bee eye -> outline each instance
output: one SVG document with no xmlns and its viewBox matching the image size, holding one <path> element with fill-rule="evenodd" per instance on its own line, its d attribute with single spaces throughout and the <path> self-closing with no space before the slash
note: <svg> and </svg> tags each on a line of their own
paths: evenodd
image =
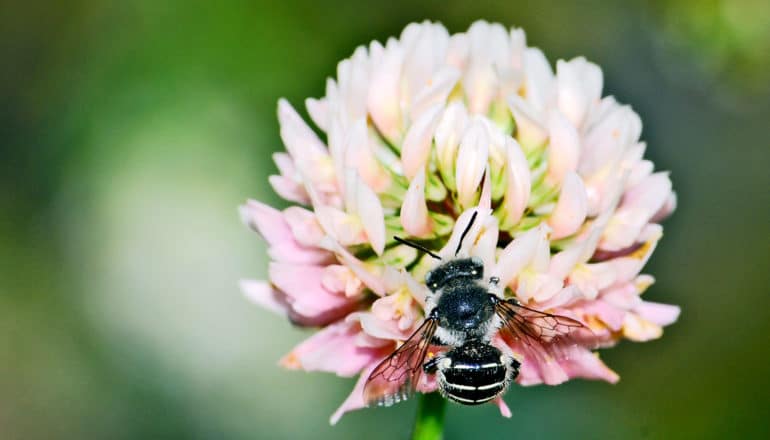
<svg viewBox="0 0 770 440">
<path fill-rule="evenodd" d="M 437 288 L 438 287 L 438 283 L 435 283 L 435 282 L 431 284 L 432 289 L 433 288 Z"/>
</svg>

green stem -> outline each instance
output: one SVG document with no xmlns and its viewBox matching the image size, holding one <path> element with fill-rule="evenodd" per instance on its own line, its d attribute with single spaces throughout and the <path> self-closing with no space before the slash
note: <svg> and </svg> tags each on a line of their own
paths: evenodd
<svg viewBox="0 0 770 440">
<path fill-rule="evenodd" d="M 416 419 L 412 436 L 412 440 L 441 440 L 443 436 L 443 429 L 446 400 L 437 392 L 421 394 L 419 399 Z"/>
</svg>

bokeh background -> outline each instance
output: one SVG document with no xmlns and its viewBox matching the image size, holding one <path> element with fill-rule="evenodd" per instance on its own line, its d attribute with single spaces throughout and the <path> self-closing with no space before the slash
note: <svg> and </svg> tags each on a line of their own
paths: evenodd
<svg viewBox="0 0 770 440">
<path fill-rule="evenodd" d="M 0 10 L 0 439 L 182 438 L 273 439 L 403 439 L 410 431 L 416 403 L 353 413 L 331 428 L 327 419 L 352 388 L 353 379 L 282 371 L 275 361 L 308 333 L 246 302 L 236 287 L 239 278 L 265 275 L 265 246 L 237 220 L 236 206 L 249 197 L 279 203 L 265 179 L 274 169 L 269 153 L 281 149 L 275 113 L 277 99 L 283 95 L 299 108 L 306 96 L 321 96 L 325 80 L 357 45 L 399 34 L 406 23 L 427 18 L 443 22 L 452 32 L 463 31 L 478 17 L 526 28 L 530 44 L 541 47 L 551 61 L 583 54 L 604 67 L 606 92 L 633 106 L 642 116 L 649 155 L 660 169 L 669 169 L 681 203 L 646 271 L 658 281 L 645 295 L 652 300 L 681 304 L 684 313 L 660 341 L 644 344 L 624 343 L 602 356 L 623 378 L 617 385 L 579 381 L 556 387 L 515 388 L 506 396 L 514 419 L 502 419 L 494 407 L 449 407 L 446 438 L 770 438 L 770 171 L 770 3 L 762 0 L 730 1 L 694 0 L 605 2 L 501 1 L 357 2 L 125 1 L 2 2 Z"/>
</svg>

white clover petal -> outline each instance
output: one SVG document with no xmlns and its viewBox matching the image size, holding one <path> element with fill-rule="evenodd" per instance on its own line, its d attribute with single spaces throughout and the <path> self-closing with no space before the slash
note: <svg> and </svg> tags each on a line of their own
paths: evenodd
<svg viewBox="0 0 770 440">
<path fill-rule="evenodd" d="M 518 96 L 514 95 L 508 97 L 508 104 L 516 122 L 516 135 L 519 142 L 523 145 L 531 149 L 543 144 L 547 138 L 548 134 L 541 116 L 537 114 L 533 106 Z"/>
<path fill-rule="evenodd" d="M 548 221 L 553 230 L 551 238 L 557 240 L 573 234 L 578 230 L 585 220 L 587 214 L 588 204 L 586 191 L 581 178 L 575 172 L 569 172 L 564 179 L 558 201 L 556 206 Z"/>
<path fill-rule="evenodd" d="M 524 267 L 528 265 L 535 257 L 545 231 L 541 228 L 535 228 L 523 234 L 512 241 L 503 249 L 497 260 L 497 264 L 492 271 L 492 275 L 498 277 L 500 285 L 505 286 L 509 285 Z"/>
<path fill-rule="evenodd" d="M 358 177 L 356 172 L 353 179 L 349 179 L 350 185 L 347 190 L 354 194 L 354 203 L 353 212 L 360 218 L 363 228 L 374 251 L 380 256 L 384 250 L 386 240 L 383 207 L 376 193 Z"/>
<path fill-rule="evenodd" d="M 603 81 L 601 69 L 594 64 L 589 62 L 583 57 L 577 57 L 567 62 L 562 60 L 557 61 L 558 106 L 575 127 L 581 127 L 592 105 L 598 102 L 601 96 Z"/>
<path fill-rule="evenodd" d="M 456 175 L 455 179 L 458 193 L 458 201 L 460 205 L 465 207 L 469 206 L 473 203 L 484 173 L 489 153 L 489 149 L 490 137 L 485 125 L 480 119 L 474 119 L 463 136 L 460 145 L 457 158 Z"/>
<path fill-rule="evenodd" d="M 415 97 L 411 112 L 412 119 L 415 120 L 421 116 L 424 112 L 436 105 L 445 103 L 450 93 L 457 83 L 461 75 L 459 70 L 453 67 L 449 66 L 443 68 L 435 73 L 433 77 L 429 82 Z"/>
<path fill-rule="evenodd" d="M 560 112 L 556 111 L 551 113 L 549 121 L 548 170 L 548 177 L 550 182 L 555 185 L 560 185 L 566 174 L 577 169 L 578 160 L 580 152 L 580 138 L 576 127 Z"/>
<path fill-rule="evenodd" d="M 444 106 L 437 104 L 424 112 L 417 121 L 416 120 L 407 133 L 403 143 L 401 154 L 401 160 L 404 174 L 411 180 L 417 175 L 418 171 L 424 167 L 429 157 L 432 143 L 433 134 Z"/>
<path fill-rule="evenodd" d="M 554 86 L 555 78 L 550 65 L 542 52 L 536 48 L 527 48 L 524 53 L 524 73 L 525 77 L 524 84 L 524 95 L 526 100 L 531 106 L 534 112 L 542 115 L 546 108 L 552 101 L 555 90 Z"/>
<path fill-rule="evenodd" d="M 312 159 L 320 156 L 324 156 L 328 154 L 325 146 L 313 131 L 307 125 L 297 113 L 295 109 L 284 99 L 280 99 L 278 105 L 278 115 L 281 128 L 281 136 L 286 147 L 292 157 L 295 161 L 300 160 Z"/>
<path fill-rule="evenodd" d="M 531 190 L 531 177 L 528 164 L 521 149 L 516 141 L 511 138 L 507 139 L 506 148 L 508 159 L 508 163 L 506 169 L 507 187 L 503 201 L 504 219 L 502 222 L 508 228 L 518 223 L 528 203 Z"/>
<path fill-rule="evenodd" d="M 376 157 L 369 135 L 365 119 L 359 119 L 353 123 L 348 133 L 348 138 L 345 147 L 345 159 L 344 168 L 352 168 L 357 170 L 360 176 L 368 186 L 378 193 L 383 192 L 391 186 L 391 178 L 389 172 Z"/>
<path fill-rule="evenodd" d="M 402 115 L 399 101 L 400 97 L 399 83 L 403 66 L 403 48 L 393 39 L 389 39 L 380 63 L 372 74 L 367 99 L 367 110 L 378 129 L 391 141 L 400 139 L 402 127 Z"/>
<path fill-rule="evenodd" d="M 469 119 L 467 110 L 463 104 L 455 101 L 446 108 L 436 128 L 434 137 L 435 141 L 437 166 L 444 176 L 450 178 L 445 183 L 449 189 L 455 189 L 454 175 L 455 165 L 455 160 L 462 135 L 466 130 Z"/>
<path fill-rule="evenodd" d="M 328 98 L 315 99 L 313 98 L 307 98 L 305 103 L 308 113 L 315 124 L 324 131 L 328 130 L 330 114 L 329 113 L 329 109 Z"/>
<path fill-rule="evenodd" d="M 423 237 L 429 235 L 432 230 L 432 221 L 428 213 L 425 196 L 425 170 L 421 169 L 411 182 L 403 203 L 401 209 L 400 221 L 406 232 L 410 235 L 417 237 Z"/>
</svg>

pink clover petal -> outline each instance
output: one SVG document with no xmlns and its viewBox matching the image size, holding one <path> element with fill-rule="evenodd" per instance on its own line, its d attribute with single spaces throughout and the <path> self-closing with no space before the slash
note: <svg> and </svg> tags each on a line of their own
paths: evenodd
<svg viewBox="0 0 770 440">
<path fill-rule="evenodd" d="M 279 175 L 269 176 L 268 180 L 275 191 L 284 199 L 306 205 L 310 203 L 310 198 L 304 186 L 301 175 L 297 170 L 293 160 L 287 153 L 275 153 L 272 157 L 281 174 Z"/>
<path fill-rule="evenodd" d="M 439 391 L 438 390 L 438 384 L 435 375 L 421 374 L 418 384 L 416 388 L 418 392 L 425 394 Z"/>
<path fill-rule="evenodd" d="M 361 294 L 364 288 L 363 284 L 355 275 L 352 270 L 345 266 L 339 265 L 330 265 L 323 268 L 323 272 L 321 280 L 322 285 L 327 291 L 338 293 L 343 293 L 347 298 L 355 297 Z"/>
<path fill-rule="evenodd" d="M 662 229 L 660 225 L 654 224 L 648 224 L 640 235 L 640 239 L 644 240 L 643 245 L 627 256 L 617 258 L 607 261 L 606 264 L 612 265 L 616 274 L 617 281 L 628 281 L 633 279 L 637 276 L 652 254 L 656 247 L 658 241 L 662 235 Z"/>
<path fill-rule="evenodd" d="M 286 223 L 281 212 L 269 206 L 254 200 L 248 200 L 246 204 L 239 207 L 240 216 L 243 222 L 261 235 L 270 245 L 283 243 L 293 239 L 291 232 Z"/>
<path fill-rule="evenodd" d="M 497 396 L 492 402 L 494 404 L 498 407 L 502 416 L 506 418 L 510 418 L 512 417 L 512 413 L 510 409 L 506 403 L 501 396 Z"/>
<path fill-rule="evenodd" d="M 370 289 L 378 295 L 383 296 L 385 293 L 384 281 L 381 279 L 380 274 L 374 272 L 371 265 L 367 265 L 361 261 L 337 243 L 332 243 L 333 250 L 337 254 L 339 259 L 349 268 L 350 268 L 357 277 Z"/>
<path fill-rule="evenodd" d="M 274 161 L 282 176 L 293 179 L 299 183 L 301 182 L 301 177 L 298 173 L 295 165 L 293 160 L 289 154 L 281 152 L 277 152 L 272 155 Z"/>
<path fill-rule="evenodd" d="M 668 198 L 661 209 L 650 219 L 650 222 L 658 223 L 667 218 L 676 209 L 677 205 L 677 197 L 675 192 L 671 192 Z"/>
<path fill-rule="evenodd" d="M 662 335 L 663 331 L 661 326 L 645 319 L 634 313 L 629 313 L 625 316 L 623 328 L 623 336 L 632 341 L 639 342 L 645 342 L 660 338 Z"/>
<path fill-rule="evenodd" d="M 367 335 L 380 339 L 389 341 L 406 340 L 410 335 L 409 331 L 399 328 L 397 321 L 390 319 L 381 319 L 373 313 L 366 312 L 362 312 L 355 315 L 355 318 L 350 314 L 349 319 L 357 319 L 360 323 L 363 330 Z"/>
<path fill-rule="evenodd" d="M 613 384 L 619 382 L 619 376 L 605 365 L 600 359 L 598 355 L 583 347 L 574 344 L 564 349 L 569 353 L 559 363 L 566 373 L 571 378 L 579 378 L 597 380 L 603 380 Z"/>
<path fill-rule="evenodd" d="M 280 99 L 278 107 L 278 115 L 281 128 L 280 134 L 285 146 L 294 161 L 298 171 L 307 186 L 315 186 L 321 193 L 332 193 L 337 191 L 337 183 L 335 179 L 331 158 L 325 146 L 285 99 Z"/>
<path fill-rule="evenodd" d="M 316 317 L 329 312 L 337 310 L 348 312 L 355 306 L 357 299 L 348 298 L 343 295 L 335 294 L 325 289 L 322 284 L 323 270 L 322 266 L 312 266 L 272 262 L 269 266 L 270 281 L 287 296 L 291 309 L 300 315 L 308 317 Z"/>
<path fill-rule="evenodd" d="M 678 318 L 681 311 L 680 307 L 666 304 L 644 301 L 635 308 L 635 312 L 642 318 L 655 324 L 662 326 L 667 326 L 677 321 Z"/>
<path fill-rule="evenodd" d="M 298 184 L 292 180 L 282 176 L 276 175 L 272 175 L 267 178 L 273 189 L 279 196 L 285 200 L 294 202 L 305 205 L 309 205 L 310 201 L 309 197 L 303 186 Z"/>
<path fill-rule="evenodd" d="M 636 286 L 631 282 L 623 282 L 615 284 L 611 287 L 606 289 L 601 292 L 601 300 L 613 306 L 627 311 L 635 309 L 641 302 Z"/>
<path fill-rule="evenodd" d="M 406 326 L 398 326 L 402 331 L 412 327 L 417 318 L 421 316 L 414 302 L 412 297 L 408 292 L 400 291 L 377 299 L 372 305 L 372 315 L 383 321 L 393 321 L 398 322 L 402 318 L 406 317 L 410 323 Z"/>
<path fill-rule="evenodd" d="M 254 303 L 278 315 L 286 315 L 288 312 L 288 307 L 282 294 L 278 291 L 272 288 L 269 283 L 263 281 L 251 280 L 241 280 L 240 287 L 245 297 Z"/>
<path fill-rule="evenodd" d="M 331 426 L 336 425 L 344 414 L 351 411 L 366 407 L 363 397 L 366 381 L 374 368 L 377 364 L 373 364 L 362 372 L 352 391 L 342 404 L 331 416 L 329 422 Z"/>
<path fill-rule="evenodd" d="M 516 382 L 523 386 L 537 385 L 543 383 L 549 385 L 558 385 L 571 379 L 559 363 L 552 359 L 548 359 L 546 353 L 540 353 L 535 356 L 532 352 L 537 350 L 528 348 L 524 350 L 526 354 L 521 366 L 519 375 Z"/>
<path fill-rule="evenodd" d="M 612 331 L 616 332 L 621 330 L 626 313 L 625 309 L 614 306 L 600 299 L 585 303 L 579 307 L 585 315 L 594 316 L 606 325 Z"/>
<path fill-rule="evenodd" d="M 381 348 L 360 347 L 354 343 L 357 335 L 361 330 L 358 324 L 345 321 L 341 321 L 330 325 L 316 333 L 296 347 L 280 361 L 281 365 L 290 369 L 302 369 L 306 371 L 316 371 L 331 372 L 343 377 L 350 377 L 356 374 L 376 359 L 381 358 L 384 352 Z"/>
<path fill-rule="evenodd" d="M 378 348 L 387 347 L 390 353 L 394 349 L 393 340 L 379 338 L 369 335 L 364 328 L 364 331 L 358 334 L 355 343 L 357 346 L 364 347 Z M 349 320 L 360 320 L 357 314 L 362 312 L 353 312 L 344 319 Z"/>
<path fill-rule="evenodd" d="M 569 284 L 577 286 L 581 291 L 586 299 L 594 299 L 598 296 L 599 291 L 612 285 L 618 278 L 615 270 L 615 266 L 608 262 L 606 263 L 598 263 L 582 264 L 570 275 L 568 280 Z"/>
<path fill-rule="evenodd" d="M 270 245 L 269 254 L 275 261 L 292 262 L 303 264 L 319 264 L 329 261 L 331 254 L 321 249 L 303 246 L 296 241 L 289 225 L 281 212 L 269 206 L 250 199 L 246 204 L 240 207 L 241 219 L 248 225 L 259 233 Z"/>
<path fill-rule="evenodd" d="M 325 235 L 316 218 L 315 213 L 301 207 L 293 206 L 283 211 L 284 217 L 292 232 L 293 238 L 300 244 L 304 246 L 317 246 Z"/>
<path fill-rule="evenodd" d="M 341 244 L 347 246 L 365 243 L 367 240 L 366 234 L 362 224 L 356 217 L 336 208 L 329 206 L 319 205 L 315 209 L 317 219 L 323 230 Z"/>
</svg>

